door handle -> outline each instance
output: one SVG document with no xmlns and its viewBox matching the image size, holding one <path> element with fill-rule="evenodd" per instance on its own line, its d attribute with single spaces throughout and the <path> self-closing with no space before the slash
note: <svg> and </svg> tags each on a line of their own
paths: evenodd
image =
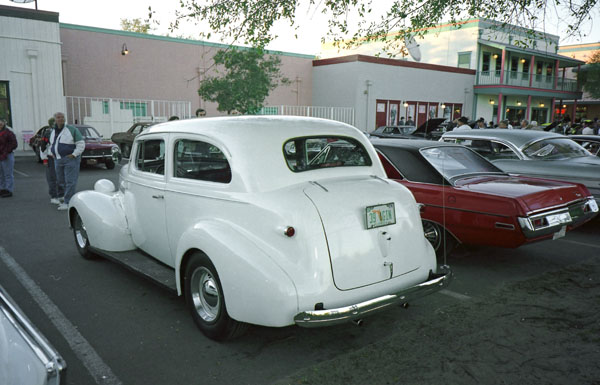
<svg viewBox="0 0 600 385">
<path fill-rule="evenodd" d="M 164 196 L 162 195 L 152 195 L 152 198 L 157 199 L 164 199 Z"/>
</svg>

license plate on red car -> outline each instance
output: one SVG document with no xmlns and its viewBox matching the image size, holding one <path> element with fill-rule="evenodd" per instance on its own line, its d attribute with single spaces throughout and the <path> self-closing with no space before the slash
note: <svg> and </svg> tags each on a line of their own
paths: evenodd
<svg viewBox="0 0 600 385">
<path fill-rule="evenodd" d="M 366 207 L 366 228 L 370 229 L 384 226 L 394 224 L 396 223 L 395 212 L 395 208 L 394 203 L 389 203 Z"/>
</svg>

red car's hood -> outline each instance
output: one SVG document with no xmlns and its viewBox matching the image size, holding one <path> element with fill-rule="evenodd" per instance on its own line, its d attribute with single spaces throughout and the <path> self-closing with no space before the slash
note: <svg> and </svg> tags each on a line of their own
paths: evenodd
<svg viewBox="0 0 600 385">
<path fill-rule="evenodd" d="M 582 185 L 565 182 L 525 177 L 503 175 L 505 176 L 488 175 L 463 178 L 455 182 L 455 188 L 486 194 L 509 197 L 518 199 L 528 206 L 530 211 L 536 211 L 541 209 L 563 205 L 573 201 L 589 196 L 590 194 L 586 187 Z"/>
</svg>

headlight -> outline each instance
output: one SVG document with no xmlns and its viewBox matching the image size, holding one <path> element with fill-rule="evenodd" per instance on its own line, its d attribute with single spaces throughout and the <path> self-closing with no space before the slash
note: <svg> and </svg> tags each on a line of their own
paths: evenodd
<svg viewBox="0 0 600 385">
<path fill-rule="evenodd" d="M 115 153 L 119 153 L 120 151 L 119 147 L 117 146 L 113 146 L 111 149 L 111 150 L 113 154 Z"/>
</svg>

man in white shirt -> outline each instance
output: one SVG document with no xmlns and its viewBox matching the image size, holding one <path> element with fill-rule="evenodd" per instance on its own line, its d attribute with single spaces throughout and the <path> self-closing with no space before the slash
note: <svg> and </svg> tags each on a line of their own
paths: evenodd
<svg viewBox="0 0 600 385">
<path fill-rule="evenodd" d="M 589 124 L 588 122 L 583 122 L 584 129 L 583 127 L 582 134 L 585 135 L 592 135 L 594 134 L 594 130 L 593 129 Z"/>
<path fill-rule="evenodd" d="M 458 126 L 453 130 L 456 131 L 471 130 L 471 127 L 467 124 L 468 122 L 468 118 L 464 116 L 461 117 L 457 119 L 458 122 Z"/>
</svg>

